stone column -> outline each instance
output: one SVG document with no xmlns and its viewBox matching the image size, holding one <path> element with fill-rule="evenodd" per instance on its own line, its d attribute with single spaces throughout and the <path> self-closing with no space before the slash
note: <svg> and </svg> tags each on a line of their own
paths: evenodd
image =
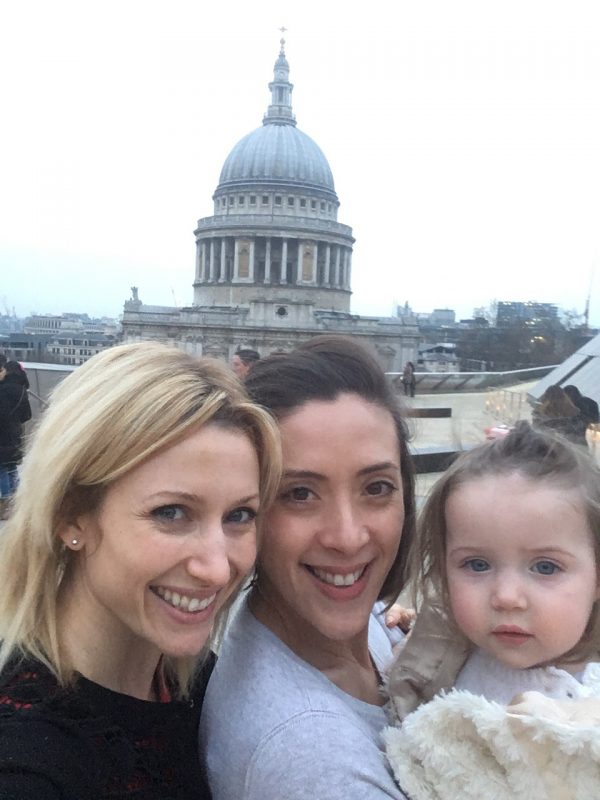
<svg viewBox="0 0 600 800">
<path fill-rule="evenodd" d="M 283 284 L 287 283 L 287 239 L 283 239 L 282 246 L 281 268 L 280 271 L 280 283 Z"/>
<path fill-rule="evenodd" d="M 346 275 L 345 288 L 349 290 L 351 287 L 351 273 L 352 255 L 352 251 L 348 249 Z"/>
<path fill-rule="evenodd" d="M 300 239 L 298 243 L 297 272 L 296 283 L 300 285 L 303 281 L 303 271 L 302 267 L 303 255 L 303 243 Z"/>
<path fill-rule="evenodd" d="M 330 282 L 330 273 L 331 251 L 331 245 L 327 243 L 326 250 L 325 265 L 323 283 L 326 286 L 328 286 Z"/>
<path fill-rule="evenodd" d="M 227 240 L 224 236 L 221 239 L 220 264 L 220 269 L 219 282 L 224 282 L 226 278 L 226 256 Z"/>
<path fill-rule="evenodd" d="M 210 265 L 210 269 L 209 273 L 211 282 L 214 282 L 215 278 L 215 241 L 213 237 L 210 242 L 210 259 L 209 263 Z"/>
<path fill-rule="evenodd" d="M 337 288 L 340 284 L 340 272 L 341 250 L 341 246 L 337 245 L 336 257 L 335 268 L 335 275 L 333 285 Z"/>
<path fill-rule="evenodd" d="M 237 281 L 239 278 L 239 242 L 236 237 L 234 240 L 234 262 L 233 277 L 233 281 Z"/>
<path fill-rule="evenodd" d="M 203 281 L 204 277 L 202 273 L 201 250 L 201 243 L 197 241 L 196 256 L 196 282 L 200 282 Z"/>
<path fill-rule="evenodd" d="M 249 274 L 248 278 L 250 282 L 254 282 L 255 255 L 255 240 L 254 238 L 250 241 L 249 264 Z"/>
<path fill-rule="evenodd" d="M 318 263 L 319 245 L 317 241 L 314 246 L 313 256 L 314 260 L 313 261 L 313 276 L 312 283 L 318 283 Z"/>
<path fill-rule="evenodd" d="M 270 237 L 266 239 L 265 258 L 265 269 L 264 282 L 265 284 L 270 283 L 271 277 L 271 239 Z"/>
</svg>

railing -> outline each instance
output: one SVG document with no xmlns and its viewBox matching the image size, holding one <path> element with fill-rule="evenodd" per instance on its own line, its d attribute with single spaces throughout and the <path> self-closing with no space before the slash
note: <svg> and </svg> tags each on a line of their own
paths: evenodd
<svg viewBox="0 0 600 800">
<path fill-rule="evenodd" d="M 198 219 L 197 230 L 206 229 L 237 228 L 246 226 L 272 228 L 276 226 L 280 229 L 316 230 L 316 229 L 347 237 L 352 237 L 352 228 L 336 221 L 314 217 L 297 217 L 289 215 L 275 214 L 248 214 L 217 215 Z M 276 238 L 282 237 L 280 230 Z"/>
<path fill-rule="evenodd" d="M 555 369 L 555 365 L 501 372 L 415 372 L 416 393 L 444 393 L 480 391 L 487 389 L 496 389 L 501 387 L 540 379 Z M 387 372 L 387 376 L 399 393 L 403 390 L 402 381 L 402 373 Z"/>
<path fill-rule="evenodd" d="M 498 390 L 491 390 L 486 393 L 485 408 L 486 413 L 495 421 L 510 426 L 526 416 L 524 411 L 529 409 L 525 393 L 521 392 L 500 389 Z"/>
</svg>

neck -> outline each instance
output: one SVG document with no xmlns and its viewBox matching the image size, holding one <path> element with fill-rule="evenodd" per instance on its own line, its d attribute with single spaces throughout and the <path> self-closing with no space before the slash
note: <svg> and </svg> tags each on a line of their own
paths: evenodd
<svg viewBox="0 0 600 800">
<path fill-rule="evenodd" d="M 58 609 L 58 633 L 62 654 L 69 666 L 86 678 L 104 687 L 120 693 L 145 700 L 155 700 L 154 678 L 161 654 L 154 646 L 137 636 L 114 615 L 87 594 L 81 584 L 73 582 L 63 590 Z"/>
<path fill-rule="evenodd" d="M 321 672 L 341 690 L 356 698 L 375 705 L 383 705 L 383 699 L 379 689 L 379 676 L 371 659 L 368 646 L 368 619 L 362 630 L 356 635 L 348 639 L 340 640 L 330 638 L 319 631 L 293 609 L 283 605 L 279 599 L 271 598 L 268 591 L 257 586 L 252 591 L 249 601 L 250 609 L 255 617 L 270 630 L 291 650 L 300 658 Z"/>
</svg>

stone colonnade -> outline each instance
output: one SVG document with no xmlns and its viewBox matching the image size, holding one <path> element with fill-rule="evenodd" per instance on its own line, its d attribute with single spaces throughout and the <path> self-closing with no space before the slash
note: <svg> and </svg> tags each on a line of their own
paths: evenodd
<svg viewBox="0 0 600 800">
<path fill-rule="evenodd" d="M 350 290 L 352 248 L 346 245 L 292 237 L 217 236 L 204 238 L 197 242 L 196 284 L 243 283 L 277 285 L 285 284 L 329 287 Z"/>
</svg>

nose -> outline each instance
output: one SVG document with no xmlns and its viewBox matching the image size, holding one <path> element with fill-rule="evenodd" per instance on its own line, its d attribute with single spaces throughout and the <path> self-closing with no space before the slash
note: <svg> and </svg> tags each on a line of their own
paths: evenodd
<svg viewBox="0 0 600 800">
<path fill-rule="evenodd" d="M 231 566 L 229 557 L 228 540 L 219 521 L 219 525 L 211 525 L 210 529 L 204 528 L 190 537 L 190 547 L 186 563 L 187 570 L 191 577 L 208 587 L 222 587 L 227 585 L 231 578 Z"/>
<path fill-rule="evenodd" d="M 369 528 L 366 520 L 349 497 L 338 497 L 331 499 L 324 510 L 319 538 L 321 544 L 325 547 L 345 553 L 356 553 L 370 540 Z"/>
<path fill-rule="evenodd" d="M 528 606 L 526 589 L 522 579 L 516 574 L 512 572 L 501 571 L 498 575 L 493 585 L 491 599 L 492 607 L 497 610 L 522 610 Z"/>
</svg>

